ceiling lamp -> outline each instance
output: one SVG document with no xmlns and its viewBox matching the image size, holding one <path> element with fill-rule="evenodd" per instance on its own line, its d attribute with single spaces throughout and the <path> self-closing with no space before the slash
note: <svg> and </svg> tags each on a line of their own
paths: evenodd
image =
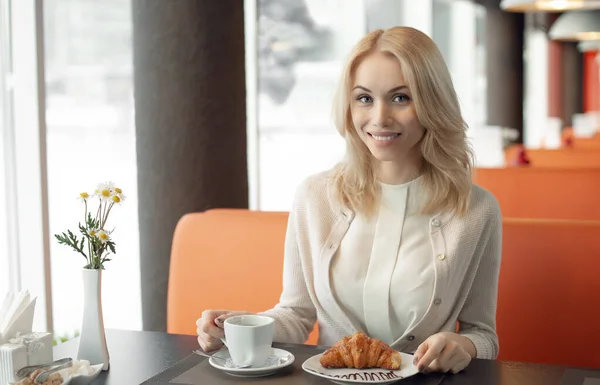
<svg viewBox="0 0 600 385">
<path fill-rule="evenodd" d="M 550 12 L 561 12 L 570 10 L 585 9 L 600 9 L 600 0 L 502 0 L 500 6 L 503 10 L 511 12 L 537 12 L 541 11 Z"/>
<path fill-rule="evenodd" d="M 590 10 L 588 11 L 573 11 L 567 12 L 558 17 L 549 30 L 549 35 L 551 39 L 565 41 L 577 41 L 600 40 L 600 10 Z"/>
</svg>

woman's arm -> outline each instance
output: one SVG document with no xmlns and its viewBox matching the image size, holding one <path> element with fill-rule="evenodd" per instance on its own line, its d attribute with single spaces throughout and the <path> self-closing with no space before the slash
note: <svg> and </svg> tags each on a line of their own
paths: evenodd
<svg viewBox="0 0 600 385">
<path fill-rule="evenodd" d="M 476 252 L 480 252 L 481 256 L 476 256 L 475 260 L 479 260 L 479 265 L 469 294 L 458 318 L 459 324 L 459 334 L 470 339 L 475 348 L 476 358 L 495 359 L 499 350 L 498 337 L 496 333 L 496 315 L 498 288 L 498 279 L 501 259 L 502 241 L 502 222 L 500 210 L 497 201 L 493 199 L 494 205 L 488 212 L 488 221 L 480 239 L 481 245 L 477 247 Z"/>
<path fill-rule="evenodd" d="M 283 284 L 283 290 L 278 303 L 274 308 L 261 313 L 273 317 L 275 321 L 275 341 L 289 343 L 304 343 L 312 330 L 316 321 L 316 311 L 308 292 L 298 245 L 298 218 L 300 210 L 299 199 L 296 199 L 290 214 L 286 235 L 284 253 Z"/>
</svg>

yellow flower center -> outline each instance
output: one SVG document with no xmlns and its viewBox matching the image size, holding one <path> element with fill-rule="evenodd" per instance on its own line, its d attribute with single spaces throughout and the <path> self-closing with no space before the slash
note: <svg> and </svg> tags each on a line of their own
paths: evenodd
<svg viewBox="0 0 600 385">
<path fill-rule="evenodd" d="M 96 235 L 96 231 L 92 230 L 88 233 L 92 236 L 95 236 Z"/>
<path fill-rule="evenodd" d="M 108 239 L 108 235 L 106 233 L 102 232 L 99 234 L 99 238 L 103 239 L 101 240 L 106 240 Z"/>
<path fill-rule="evenodd" d="M 108 189 L 104 189 L 101 191 L 101 195 L 105 197 L 109 197 L 110 195 L 110 191 Z"/>
<path fill-rule="evenodd" d="M 119 194 L 123 193 L 121 192 L 123 191 L 119 188 L 115 188 L 115 192 Z"/>
<path fill-rule="evenodd" d="M 82 199 L 86 199 L 89 198 L 89 194 L 86 192 L 82 192 L 81 194 L 80 192 L 80 196 Z"/>
<path fill-rule="evenodd" d="M 116 203 L 118 203 L 122 200 L 118 197 L 120 196 L 116 196 L 116 195 L 112 197 L 112 200 Z"/>
</svg>

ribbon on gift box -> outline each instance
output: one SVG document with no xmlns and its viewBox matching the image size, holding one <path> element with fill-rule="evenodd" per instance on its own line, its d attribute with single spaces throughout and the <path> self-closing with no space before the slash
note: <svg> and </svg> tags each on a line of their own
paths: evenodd
<svg viewBox="0 0 600 385">
<path fill-rule="evenodd" d="M 25 346 L 27 352 L 28 358 L 28 363 L 35 354 L 39 352 L 45 347 L 45 343 L 41 341 L 41 337 L 45 334 L 32 333 L 20 334 L 22 333 L 17 333 L 16 337 L 9 340 L 10 343 L 15 344 L 19 344 Z"/>
<path fill-rule="evenodd" d="M 17 333 L 15 338 L 10 339 L 10 343 L 24 346 L 26 348 L 27 356 L 27 365 L 32 365 L 45 364 L 53 361 L 52 345 L 52 337 L 50 333 L 40 333 L 32 332 L 23 334 Z"/>
</svg>

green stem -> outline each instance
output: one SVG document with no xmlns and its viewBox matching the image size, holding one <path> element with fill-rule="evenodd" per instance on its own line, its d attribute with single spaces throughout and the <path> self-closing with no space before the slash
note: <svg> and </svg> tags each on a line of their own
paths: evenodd
<svg viewBox="0 0 600 385">
<path fill-rule="evenodd" d="M 114 204 L 114 202 L 111 202 L 110 206 L 109 206 L 107 211 L 103 222 L 101 228 L 104 228 L 104 226 L 106 222 L 111 209 L 112 209 L 112 208 Z"/>
<path fill-rule="evenodd" d="M 103 254 L 103 250 L 101 247 L 100 251 L 96 257 L 96 268 L 99 268 L 100 267 L 100 263 L 102 252 Z"/>
<path fill-rule="evenodd" d="M 104 225 L 106 221 L 108 213 L 107 214 L 108 209 L 109 211 L 108 202 L 105 202 L 102 218 L 101 223 L 101 228 L 104 229 Z"/>
<path fill-rule="evenodd" d="M 80 252 L 82 254 L 86 260 L 87 262 L 88 260 L 88 258 L 82 250 L 78 250 L 76 247 L 76 250 Z"/>
<path fill-rule="evenodd" d="M 95 246 L 94 259 L 94 265 L 96 262 L 96 260 L 101 253 L 101 248 L 98 247 L 99 242 L 102 242 L 97 239 L 95 242 Z"/>
<path fill-rule="evenodd" d="M 97 223 L 98 222 L 100 221 L 100 215 L 102 207 L 102 200 L 99 198 L 100 203 L 99 204 L 98 210 L 95 218 Z"/>
<path fill-rule="evenodd" d="M 95 249 L 93 244 L 94 240 L 94 237 L 92 236 L 91 235 L 88 239 L 88 247 L 89 253 L 88 251 L 89 256 L 88 263 L 90 263 L 90 265 L 93 261 L 93 257 L 95 253 Z"/>
</svg>

